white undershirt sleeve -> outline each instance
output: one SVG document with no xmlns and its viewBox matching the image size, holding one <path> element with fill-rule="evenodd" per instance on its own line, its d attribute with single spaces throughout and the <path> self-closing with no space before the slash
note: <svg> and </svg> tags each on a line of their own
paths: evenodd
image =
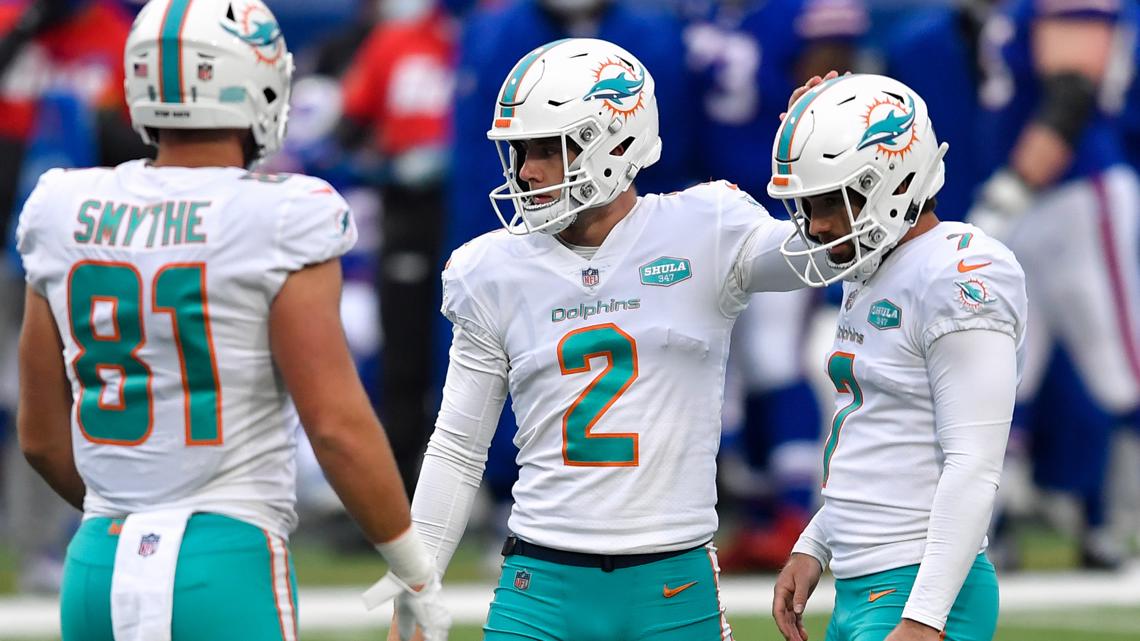
<svg viewBox="0 0 1140 641">
<path fill-rule="evenodd" d="M 827 543 L 827 539 L 824 526 L 826 505 L 819 509 L 801 534 L 794 546 L 792 552 L 810 555 L 818 561 L 823 569 L 827 568 L 831 559 L 831 553 Z"/>
<path fill-rule="evenodd" d="M 507 359 L 505 353 L 493 338 L 464 323 L 456 323 L 453 328 L 453 337 L 441 408 L 423 462 L 412 505 L 412 518 L 441 574 L 446 568 L 466 527 L 474 499 L 482 478 L 490 445 L 507 394 Z"/>
<path fill-rule="evenodd" d="M 1017 385 L 1015 341 L 1009 334 L 993 330 L 971 329 L 946 334 L 933 342 L 927 350 L 926 361 L 935 410 L 936 434 L 944 456 L 943 469 L 934 498 L 925 550 L 913 589 L 902 616 L 942 630 L 950 610 L 981 547 L 988 527 L 1000 478 Z"/>
</svg>

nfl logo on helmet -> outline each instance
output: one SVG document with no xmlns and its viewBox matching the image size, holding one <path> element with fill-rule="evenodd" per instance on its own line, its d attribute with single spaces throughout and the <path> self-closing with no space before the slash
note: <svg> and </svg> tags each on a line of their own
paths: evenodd
<svg viewBox="0 0 1140 641">
<path fill-rule="evenodd" d="M 141 537 L 138 549 L 138 555 L 144 557 L 148 557 L 156 552 L 161 537 L 157 534 L 151 533 Z"/>
</svg>

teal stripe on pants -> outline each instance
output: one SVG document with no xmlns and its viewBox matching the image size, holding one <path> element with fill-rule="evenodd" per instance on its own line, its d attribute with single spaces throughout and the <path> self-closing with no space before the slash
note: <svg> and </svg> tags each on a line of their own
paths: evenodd
<svg viewBox="0 0 1140 641">
<path fill-rule="evenodd" d="M 281 624 L 272 584 L 271 560 L 265 532 L 253 525 L 221 515 L 201 513 L 193 515 L 188 523 L 179 555 L 175 578 L 172 641 L 282 641 Z M 119 537 L 111 519 L 97 518 L 84 521 L 68 548 L 61 594 L 62 641 L 113 641 L 110 598 L 113 566 Z M 296 612 L 296 580 L 290 556 L 289 572 L 293 598 L 293 611 Z"/>
</svg>

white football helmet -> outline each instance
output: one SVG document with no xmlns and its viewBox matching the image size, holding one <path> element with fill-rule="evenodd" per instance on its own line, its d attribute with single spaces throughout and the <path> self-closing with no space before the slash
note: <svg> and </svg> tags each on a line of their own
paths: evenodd
<svg viewBox="0 0 1140 641">
<path fill-rule="evenodd" d="M 278 151 L 284 137 L 288 115 L 293 61 L 274 15 L 261 0 L 150 0 L 138 15 L 132 27 L 125 50 L 125 91 L 133 126 L 148 144 L 155 144 L 147 129 L 250 129 L 257 148 L 255 161 Z"/>
<path fill-rule="evenodd" d="M 944 182 L 943 157 L 949 145 L 938 143 L 924 100 L 901 82 L 888 77 L 862 74 L 842 76 L 811 88 L 792 105 L 774 140 L 772 174 L 767 190 L 770 196 L 783 200 L 798 228 L 781 246 L 782 255 L 807 285 L 820 288 L 841 279 L 862 282 L 873 274 L 886 254 L 916 222 L 925 202 L 939 191 Z M 805 212 L 803 197 L 841 191 L 851 226 L 850 234 L 823 244 L 809 233 L 810 213 Z M 849 242 L 855 246 L 854 259 L 842 264 L 834 263 L 827 250 Z M 848 188 L 867 199 L 858 215 L 854 215 Z M 818 261 L 823 258 L 831 269 L 824 271 Z M 808 247 L 802 248 L 794 239 L 802 239 Z"/>
<path fill-rule="evenodd" d="M 488 137 L 496 144 L 507 181 L 489 194 L 496 213 L 507 230 L 518 235 L 540 231 L 554 235 L 570 226 L 581 211 L 609 204 L 628 188 L 639 171 L 659 160 L 661 150 L 654 80 L 644 66 L 629 52 L 609 42 L 595 39 L 574 38 L 551 42 L 530 52 L 517 63 L 502 85 Z M 526 157 L 522 141 L 558 137 L 562 145 L 563 179 L 560 184 L 533 190 L 518 176 Z M 499 206 L 504 200 L 513 202 L 514 215 L 508 220 Z M 569 140 L 581 150 L 572 162 L 568 159 Z M 555 195 L 553 202 L 535 203 L 535 195 Z M 611 153 L 619 146 L 625 146 L 620 156 Z"/>
</svg>

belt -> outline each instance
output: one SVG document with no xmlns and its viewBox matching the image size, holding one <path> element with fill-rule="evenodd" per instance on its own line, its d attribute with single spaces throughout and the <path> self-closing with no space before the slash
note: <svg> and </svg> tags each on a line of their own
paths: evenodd
<svg viewBox="0 0 1140 641">
<path fill-rule="evenodd" d="M 506 540 L 501 552 L 504 557 L 518 555 L 559 564 L 581 567 L 596 567 L 606 572 L 611 572 L 616 569 L 634 567 L 681 555 L 704 546 L 672 551 L 623 555 L 608 555 L 576 552 L 554 549 L 528 542 L 510 535 Z"/>
</svg>

